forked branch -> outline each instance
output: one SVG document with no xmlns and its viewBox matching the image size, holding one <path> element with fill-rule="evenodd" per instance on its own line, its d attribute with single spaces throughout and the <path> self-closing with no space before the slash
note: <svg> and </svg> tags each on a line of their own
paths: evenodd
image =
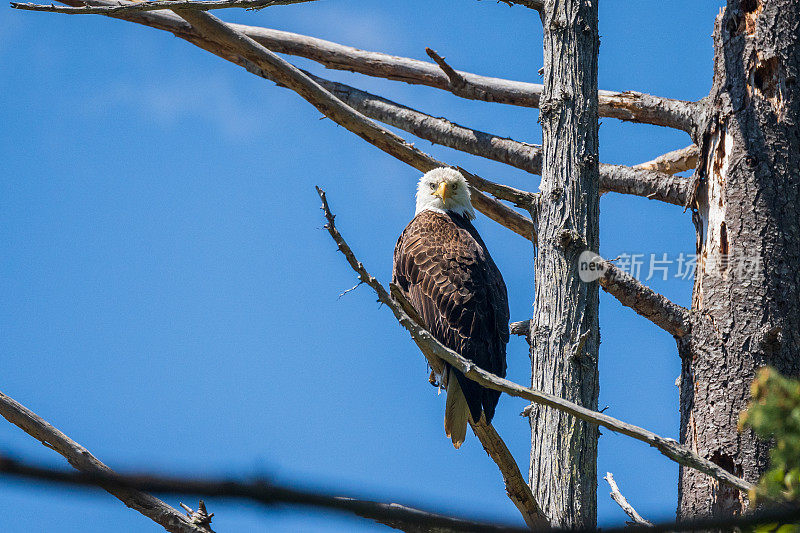
<svg viewBox="0 0 800 533">
<path fill-rule="evenodd" d="M 424 328 L 412 319 L 403 308 L 365 268 L 357 259 L 335 226 L 334 220 L 323 191 L 317 188 L 323 203 L 322 207 L 327 221 L 326 228 L 361 281 L 370 286 L 377 293 L 379 301 L 391 309 L 399 323 L 409 331 L 410 335 L 432 366 L 444 361 L 474 381 L 485 387 L 496 390 L 565 412 L 585 421 L 649 444 L 674 461 L 698 470 L 722 482 L 746 492 L 755 486 L 732 474 L 711 461 L 696 454 L 673 439 L 665 438 L 642 428 L 626 423 L 604 414 L 586 408 L 553 395 L 522 386 L 488 372 L 443 345 Z"/>
<path fill-rule="evenodd" d="M 205 40 L 218 43 L 251 63 L 250 68 L 258 68 L 269 78 L 295 91 L 330 119 L 389 154 L 423 172 L 446 165 L 423 152 L 393 133 L 372 121 L 337 98 L 310 78 L 304 73 L 272 52 L 209 13 L 198 11 L 179 11 L 180 15 L 189 22 Z M 481 189 L 497 197 L 520 204 L 531 203 L 535 195 L 487 180 L 459 168 L 472 187 L 474 206 L 489 217 L 528 239 L 533 239 L 533 225 L 530 219 L 483 194 Z"/>
</svg>

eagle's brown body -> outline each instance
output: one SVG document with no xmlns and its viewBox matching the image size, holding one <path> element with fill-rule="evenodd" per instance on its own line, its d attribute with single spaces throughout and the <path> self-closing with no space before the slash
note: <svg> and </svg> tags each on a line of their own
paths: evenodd
<svg viewBox="0 0 800 533">
<path fill-rule="evenodd" d="M 449 211 L 442 213 L 424 209 L 409 223 L 398 240 L 394 254 L 393 280 L 416 309 L 432 334 L 446 346 L 487 371 L 502 377 L 506 375 L 506 345 L 509 339 L 509 313 L 506 285 L 480 236 L 466 217 Z M 480 386 L 457 371 L 449 368 L 449 382 L 454 375 L 458 382 L 456 388 L 460 388 L 473 421 L 479 421 L 482 413 L 488 423 L 493 417 L 500 393 Z M 448 412 L 451 408 L 452 385 L 448 383 Z M 445 426 L 449 437 L 448 415 L 446 411 Z M 452 439 L 457 448 L 463 440 L 462 435 L 459 442 Z"/>
</svg>

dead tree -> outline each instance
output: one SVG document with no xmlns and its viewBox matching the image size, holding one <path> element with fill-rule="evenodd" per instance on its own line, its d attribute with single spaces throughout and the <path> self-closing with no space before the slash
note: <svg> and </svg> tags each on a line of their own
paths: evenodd
<svg viewBox="0 0 800 533">
<path fill-rule="evenodd" d="M 581 282 L 577 269 L 579 255 L 586 250 L 599 250 L 599 199 L 597 65 L 599 41 L 597 0 L 576 0 L 560 2 L 545 2 L 542 17 L 544 29 L 544 90 L 539 104 L 544 153 L 539 197 L 532 214 L 538 222 L 538 247 L 534 262 L 535 282 L 535 305 L 529 333 L 533 388 L 548 392 L 596 410 L 599 391 L 598 359 L 599 335 L 598 309 L 599 297 L 597 284 Z M 565 528 L 594 527 L 596 520 L 597 452 L 598 428 L 558 411 L 535 406 L 529 411 L 531 429 L 530 486 L 552 525 Z"/>
<path fill-rule="evenodd" d="M 79 14 L 101 14 L 165 30 L 251 72 L 293 90 L 335 122 L 389 154 L 422 171 L 445 165 L 372 120 L 380 121 L 430 141 L 543 175 L 539 193 L 521 191 L 462 170 L 472 188 L 474 205 L 480 211 L 533 243 L 536 286 L 534 319 L 512 325 L 512 332 L 526 336 L 531 344 L 532 388 L 527 388 L 488 374 L 439 344 L 414 317 L 414 311 L 378 283 L 357 260 L 336 228 L 322 192 L 328 229 L 361 281 L 371 286 L 413 338 L 433 367 L 445 360 L 481 384 L 527 400 L 532 434 L 530 490 L 493 427 L 472 426 L 503 475 L 508 493 L 531 528 L 546 521 L 561 527 L 593 527 L 596 521 L 596 444 L 599 425 L 648 443 L 681 465 L 679 516 L 735 514 L 747 509 L 746 492 L 766 468 L 767 444 L 737 432 L 736 423 L 756 368 L 769 363 L 787 375 L 800 375 L 800 139 L 796 123 L 800 110 L 796 84 L 800 59 L 800 2 L 796 0 L 729 0 L 717 20 L 714 36 L 715 62 L 712 92 L 696 103 L 631 92 L 597 91 L 597 0 L 504 0 L 539 11 L 544 27 L 544 85 L 493 78 L 456 70 L 432 49 L 427 51 L 433 63 L 362 50 L 298 34 L 222 22 L 208 11 L 228 7 L 258 8 L 313 0 L 190 0 L 147 2 L 104 0 L 61 0 L 69 6 L 11 4 L 21 9 Z M 676 338 L 683 365 L 681 381 L 681 444 L 597 412 L 598 286 Z M 698 258 L 691 310 L 679 307 L 600 257 L 589 260 L 601 273 L 597 283 L 583 283 L 578 275 L 581 252 L 598 250 L 598 199 L 601 192 L 633 194 L 686 207 L 696 225 Z M 543 147 L 474 130 L 300 70 L 275 53 L 306 57 L 328 67 L 438 88 L 461 98 L 540 108 Z M 599 163 L 598 159 L 598 117 L 612 117 L 687 131 L 695 145 L 633 168 Z M 673 175 L 694 168 L 691 180 Z"/>
<path fill-rule="evenodd" d="M 800 91 L 796 88 L 800 64 L 800 2 L 789 0 L 732 0 L 717 18 L 714 33 L 715 64 L 712 91 L 702 103 L 692 135 L 701 151 L 689 202 L 697 231 L 698 260 L 692 302 L 692 332 L 678 341 L 683 365 L 681 372 L 681 441 L 733 473 L 755 482 L 765 470 L 769 443 L 757 440 L 750 430 L 740 435 L 736 427 L 739 413 L 744 409 L 757 368 L 768 364 L 788 375 L 800 375 L 800 254 L 800 136 L 797 122 L 800 115 Z M 680 478 L 679 509 L 680 516 L 740 513 L 748 506 L 743 496 L 683 467 Z"/>
</svg>

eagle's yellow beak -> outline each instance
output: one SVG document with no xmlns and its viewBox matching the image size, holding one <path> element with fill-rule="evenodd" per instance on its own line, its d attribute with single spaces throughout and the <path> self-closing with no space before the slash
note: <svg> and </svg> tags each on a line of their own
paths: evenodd
<svg viewBox="0 0 800 533">
<path fill-rule="evenodd" d="M 441 182 L 436 190 L 433 194 L 441 199 L 443 203 L 446 203 L 447 198 L 450 196 L 450 189 L 446 182 Z"/>
</svg>

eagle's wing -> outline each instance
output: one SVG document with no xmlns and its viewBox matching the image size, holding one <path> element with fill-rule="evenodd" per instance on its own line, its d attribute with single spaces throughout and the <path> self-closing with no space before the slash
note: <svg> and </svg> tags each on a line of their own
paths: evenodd
<svg viewBox="0 0 800 533">
<path fill-rule="evenodd" d="M 450 216 L 423 210 L 406 228 L 397 243 L 394 256 L 393 280 L 401 289 L 420 314 L 431 333 L 442 343 L 489 372 L 504 377 L 506 372 L 506 347 L 509 337 L 508 325 L 509 315 L 506 288 L 502 277 L 479 236 L 470 223 L 464 219 L 457 225 Z M 487 421 L 491 421 L 500 393 L 484 388 L 455 371 L 474 421 L 478 421 L 483 410 Z"/>
</svg>

